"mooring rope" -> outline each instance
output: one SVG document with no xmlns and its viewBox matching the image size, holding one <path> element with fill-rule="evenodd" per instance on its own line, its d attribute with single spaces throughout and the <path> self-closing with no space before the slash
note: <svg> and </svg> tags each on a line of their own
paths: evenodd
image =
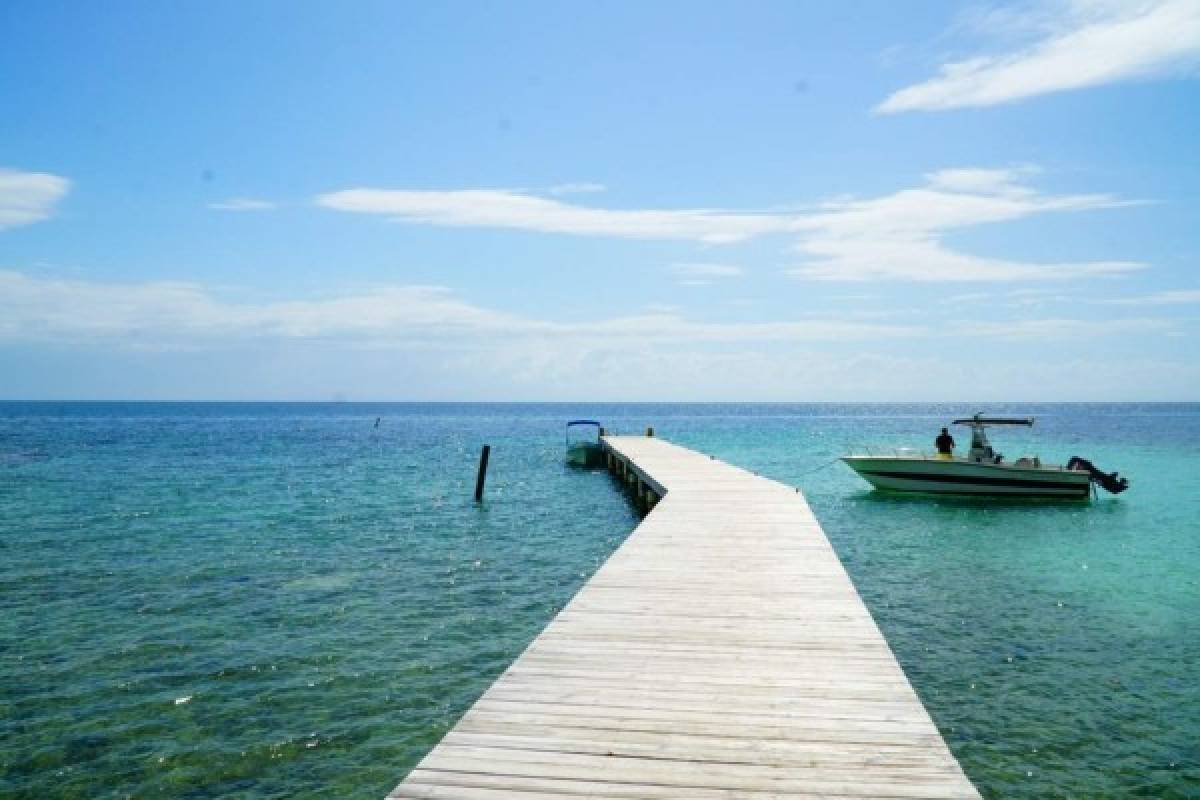
<svg viewBox="0 0 1200 800">
<path fill-rule="evenodd" d="M 842 459 L 840 457 L 836 457 L 815 468 L 806 471 L 799 474 L 797 477 L 803 477 L 822 470 L 836 463 Z"/>
</svg>

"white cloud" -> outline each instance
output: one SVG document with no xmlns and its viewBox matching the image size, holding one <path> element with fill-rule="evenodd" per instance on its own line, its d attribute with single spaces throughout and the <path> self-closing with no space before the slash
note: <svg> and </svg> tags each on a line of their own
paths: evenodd
<svg viewBox="0 0 1200 800">
<path fill-rule="evenodd" d="M 867 352 L 832 351 L 826 346 L 777 350 L 753 346 L 715 350 L 616 347 L 591 350 L 580 358 L 542 346 L 510 348 L 495 354 L 466 354 L 445 360 L 456 374 L 490 375 L 489 391 L 479 399 L 496 399 L 496 386 L 504 386 L 512 399 L 547 398 L 574 400 L 584 397 L 621 401 L 669 400 L 690 401 L 804 400 L 861 402 L 865 398 L 905 401 L 965 401 L 971 410 L 980 396 L 1046 401 L 1195 399 L 1195 386 L 1200 385 L 1200 366 L 1193 363 L 1141 357 L 1087 356 L 1069 358 L 1035 349 L 1015 357 L 988 360 L 988 369 L 964 381 L 964 361 L 954 356 L 893 355 Z M 831 441 L 825 459 L 841 454 L 845 442 Z M 548 390 L 547 375 L 556 376 Z"/>
<path fill-rule="evenodd" d="M 712 210 L 614 210 L 579 206 L 511 190 L 468 190 L 430 191 L 351 189 L 318 196 L 319 205 L 344 211 L 387 215 L 402 222 L 452 226 L 498 227 L 578 235 L 691 240 L 708 244 L 727 244 L 762 235 L 784 233 L 798 236 L 796 250 L 809 258 L 790 273 L 815 280 L 996 281 L 1062 279 L 1121 274 L 1142 268 L 1140 263 L 1125 261 L 1066 263 L 1033 263 L 977 256 L 949 249 L 941 240 L 945 232 L 983 224 L 1011 221 L 1045 213 L 1105 209 L 1129 204 L 1106 194 L 1045 195 L 1022 182 L 1038 170 L 1026 166 L 1008 169 L 950 168 L 925 175 L 925 185 L 868 200 L 840 199 L 803 210 L 741 213 Z M 728 264 L 681 264 L 677 275 L 686 285 L 703 285 L 734 274 Z"/>
<path fill-rule="evenodd" d="M 1167 290 L 1140 296 L 1104 300 L 1099 302 L 1120 305 L 1154 306 L 1200 304 L 1200 289 L 1186 289 L 1184 290 Z"/>
<path fill-rule="evenodd" d="M 317 205 L 342 211 L 386 215 L 402 222 L 461 227 L 469 226 L 506 228 L 552 233 L 646 239 L 682 239 L 714 244 L 730 243 L 773 232 L 787 231 L 790 217 L 774 214 L 704 210 L 616 210 L 580 206 L 513 190 L 476 189 L 435 191 L 356 188 L 322 194 L 316 198 Z"/>
<path fill-rule="evenodd" d="M 551 187 L 546 191 L 550 194 L 555 195 L 590 193 L 605 192 L 607 187 L 603 184 L 591 182 L 577 182 L 560 184 Z"/>
<path fill-rule="evenodd" d="M 732 278 L 743 276 L 744 270 L 739 266 L 726 264 L 689 262 L 672 264 L 669 269 L 683 283 L 689 285 L 703 285 L 711 283 L 712 279 Z"/>
<path fill-rule="evenodd" d="M 990 359 L 987 374 L 969 386 L 971 396 L 1008 394 L 1053 399 L 1187 397 L 1195 385 L 1195 364 L 1153 367 L 1140 358 L 1116 367 L 1115 354 L 1106 350 L 1102 374 L 1066 368 L 1064 358 L 1095 352 L 1097 338 L 1135 332 L 1168 333 L 1188 327 L 1150 319 L 1119 319 L 1100 323 L 1075 319 L 995 321 L 955 318 L 899 324 L 832 316 L 746 323 L 690 321 L 667 307 L 636 315 L 570 323 L 524 317 L 474 305 L 444 287 L 384 286 L 331 297 L 236 303 L 203 285 L 183 282 L 120 283 L 42 278 L 0 269 L 0 347 L 52 345 L 55 358 L 135 359 L 141 367 L 111 391 L 162 397 L 162 375 L 173 374 L 178 395 L 211 399 L 330 396 L 507 399 L 795 399 L 797 390 L 810 399 L 936 399 L 929 388 L 961 385 L 962 362 L 945 351 L 945 342 L 970 340 L 972 348 L 989 341 L 1037 342 L 1038 348 L 1008 367 Z M 215 353 L 246 372 L 229 385 L 189 379 L 211 373 Z M 46 393 L 47 387 L 32 378 L 9 392 Z M 271 353 L 271 370 L 262 372 L 262 353 Z M 1166 381 L 1130 380 L 1161 372 Z M 155 380 L 139 382 L 138 373 L 153 374 Z"/>
<path fill-rule="evenodd" d="M 994 301 L 994 294 L 987 292 L 971 292 L 952 295 L 943 298 L 942 302 L 948 307 L 956 305 L 981 303 L 990 301 Z"/>
<path fill-rule="evenodd" d="M 52 216 L 56 204 L 70 189 L 70 180 L 48 173 L 34 173 L 0 168 L 0 230 L 31 224 L 45 220 Z"/>
<path fill-rule="evenodd" d="M 999 292 L 995 291 L 962 293 L 945 297 L 943 302 L 948 306 L 963 304 L 986 304 L 992 307 L 1025 308 L 1041 305 L 1078 302 L 1079 298 L 1041 288 L 1023 288 Z"/>
<path fill-rule="evenodd" d="M 333 338 L 379 345 L 472 341 L 481 346 L 525 337 L 558 341 L 608 341 L 669 343 L 862 340 L 923 335 L 919 328 L 827 319 L 750 323 L 707 323 L 688 321 L 673 313 L 650 313 L 589 322 L 567 323 L 527 318 L 475 306 L 460 299 L 446 288 L 425 286 L 383 286 L 367 292 L 315 300 L 293 300 L 259 303 L 229 303 L 199 284 L 179 282 L 113 283 L 29 277 L 21 272 L 0 270 L 0 340 L 21 341 L 152 343 L 157 347 L 189 346 L 220 341 L 272 338 L 297 339 Z"/>
<path fill-rule="evenodd" d="M 87 342 L 98 338 L 134 340 L 155 339 L 194 342 L 225 338 L 268 337 L 300 338 L 321 337 L 375 337 L 414 334 L 449 336 L 461 331 L 484 332 L 509 329 L 519 322 L 513 317 L 476 308 L 457 299 L 445 288 L 425 286 L 382 287 L 370 293 L 319 300 L 295 300 L 257 304 L 224 302 L 203 285 L 181 282 L 111 283 L 30 277 L 18 272 L 0 270 L 0 339 Z"/>
<path fill-rule="evenodd" d="M 1150 319 L 1118 319 L 1101 322 L 1073 319 L 996 321 L 947 319 L 934 329 L 924 324 L 879 323 L 851 315 L 810 317 L 758 322 L 707 322 L 688 320 L 671 310 L 571 323 L 525 317 L 473 305 L 442 286 L 381 286 L 369 291 L 323 298 L 252 303 L 227 301 L 201 284 L 182 282 L 117 283 L 33 277 L 12 270 L 0 270 L 0 342 L 48 342 L 83 345 L 99 344 L 160 349 L 184 349 L 263 340 L 332 340 L 369 347 L 413 347 L 495 352 L 513 346 L 570 349 L 669 347 L 892 341 L 944 335 L 999 339 L 1068 340 L 1112 334 L 1166 329 L 1170 322 Z"/>
<path fill-rule="evenodd" d="M 959 322 L 952 327 L 952 333 L 956 335 L 998 340 L 1068 341 L 1072 339 L 1083 340 L 1094 337 L 1133 333 L 1155 333 L 1168 331 L 1173 328 L 1173 323 L 1163 320 L 1139 318 L 1096 321 L 1090 320 L 1049 318 L 1002 321 L 983 321 Z"/>
<path fill-rule="evenodd" d="M 963 169 L 943 170 L 926 175 L 926 185 L 867 200 L 844 200 L 827 204 L 823 211 L 797 218 L 794 227 L 802 233 L 796 249 L 810 258 L 789 273 L 806 279 L 861 281 L 877 279 L 950 282 L 1066 279 L 1121 274 L 1145 267 L 1140 263 L 1124 261 L 1041 263 L 983 257 L 952 250 L 941 241 L 946 232 L 978 225 L 1012 221 L 1048 212 L 1093 210 L 1127 205 L 1108 194 L 1044 195 L 1018 181 L 1032 170 L 1024 169 Z"/>
<path fill-rule="evenodd" d="M 271 210 L 277 207 L 275 203 L 268 201 L 259 199 L 242 197 L 236 197 L 217 202 L 209 203 L 207 207 L 214 210 L 237 211 L 258 211 Z"/>
<path fill-rule="evenodd" d="M 1012 197 L 1026 197 L 1032 194 L 1032 190 L 1017 183 L 1020 178 L 1035 175 L 1040 171 L 1035 166 L 1028 165 L 1007 169 L 981 168 L 948 168 L 925 174 L 926 181 L 932 187 L 940 190 Z"/>
<path fill-rule="evenodd" d="M 894 92 L 874 110 L 883 113 L 997 105 L 1039 95 L 1106 84 L 1127 79 L 1190 73 L 1200 61 L 1200 4 L 1193 0 L 1155 0 L 1151 2 L 1115 2 L 1111 0 L 1077 0 L 1057 9 L 1058 15 L 1048 14 L 1044 6 L 1033 6 L 1026 10 L 1027 22 L 1010 9 L 997 18 L 1009 29 L 1023 28 L 1040 31 L 1042 38 L 1027 46 L 1007 53 L 979 56 L 942 65 L 938 77 Z"/>
<path fill-rule="evenodd" d="M 813 258 L 804 265 L 787 271 L 792 275 L 813 280 L 842 281 L 893 280 L 939 282 L 959 282 L 1035 280 L 1061 280 L 1120 275 L 1144 267 L 1136 262 L 1110 261 L 1059 263 L 1032 263 L 976 256 L 951 250 L 930 235 L 911 234 L 907 236 L 842 238 L 809 238 L 798 249 Z"/>
</svg>

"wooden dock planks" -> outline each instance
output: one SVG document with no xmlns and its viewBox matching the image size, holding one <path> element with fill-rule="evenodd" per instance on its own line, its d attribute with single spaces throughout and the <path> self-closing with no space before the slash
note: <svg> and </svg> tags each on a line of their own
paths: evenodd
<svg viewBox="0 0 1200 800">
<path fill-rule="evenodd" d="M 606 437 L 605 445 L 663 498 L 625 542 L 538 637 L 391 794 L 390 798 L 664 798 L 979 798 L 912 689 L 800 492 L 693 451 L 650 437 Z"/>
</svg>

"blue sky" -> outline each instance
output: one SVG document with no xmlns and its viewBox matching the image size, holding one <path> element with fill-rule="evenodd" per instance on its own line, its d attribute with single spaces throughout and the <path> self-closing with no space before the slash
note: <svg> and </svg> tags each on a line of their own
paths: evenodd
<svg viewBox="0 0 1200 800">
<path fill-rule="evenodd" d="M 1046 0 L 1017 4 L 377 3 L 5 3 L 0 19 L 0 399 L 542 400 L 1195 400 L 1200 382 L 1200 238 L 1200 0 Z"/>
</svg>

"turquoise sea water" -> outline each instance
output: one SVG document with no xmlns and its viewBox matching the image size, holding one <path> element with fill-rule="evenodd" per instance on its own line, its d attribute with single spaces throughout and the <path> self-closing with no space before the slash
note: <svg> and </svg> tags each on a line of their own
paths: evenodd
<svg viewBox="0 0 1200 800">
<path fill-rule="evenodd" d="M 382 797 L 424 754 L 637 523 L 633 509 L 605 473 L 570 470 L 562 465 L 562 424 L 574 416 L 595 417 L 626 433 L 654 425 L 660 435 L 802 488 L 894 650 L 969 775 L 988 797 L 1200 797 L 1200 405 L 985 405 L 988 412 L 1035 414 L 1035 432 L 994 437 L 1010 458 L 1030 451 L 1057 462 L 1076 454 L 1131 476 L 1130 492 L 1088 503 L 1007 503 L 879 496 L 832 458 L 860 444 L 926 447 L 945 419 L 977 408 L 928 405 L 743 405 L 5 404 L 0 413 L 0 797 Z M 478 449 L 493 446 L 485 504 L 471 503 Z"/>
</svg>

